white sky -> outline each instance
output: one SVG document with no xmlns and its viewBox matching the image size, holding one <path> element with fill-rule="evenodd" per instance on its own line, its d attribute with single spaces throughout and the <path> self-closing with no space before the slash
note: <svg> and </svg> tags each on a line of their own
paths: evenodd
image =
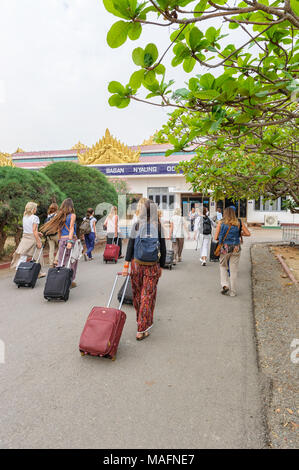
<svg viewBox="0 0 299 470">
<path fill-rule="evenodd" d="M 134 103 L 122 110 L 110 107 L 108 101 L 110 94 L 106 88 L 110 80 L 117 80 L 124 84 L 128 83 L 131 73 L 138 69 L 131 60 L 131 52 L 135 47 L 145 45 L 150 42 L 162 43 L 168 47 L 169 28 L 147 27 L 138 41 L 128 41 L 120 48 L 110 49 L 106 42 L 106 35 L 111 25 L 118 20 L 106 11 L 101 0 L 0 0 L 0 113 L 0 151 L 13 153 L 20 146 L 23 150 L 69 149 L 79 140 L 88 145 L 92 145 L 101 138 L 108 127 L 113 135 L 129 145 L 140 144 L 166 121 L 166 113 L 155 107 Z M 177 78 L 182 83 L 177 83 L 177 87 L 183 86 L 184 79 L 193 76 L 182 73 L 182 67 L 170 70 L 168 78 Z M 204 72 L 198 69 L 197 73 Z"/>
</svg>

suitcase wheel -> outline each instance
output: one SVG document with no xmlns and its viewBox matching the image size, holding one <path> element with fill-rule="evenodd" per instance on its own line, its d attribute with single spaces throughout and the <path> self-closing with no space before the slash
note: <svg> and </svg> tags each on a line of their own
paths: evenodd
<svg viewBox="0 0 299 470">
<path fill-rule="evenodd" d="M 85 356 L 86 355 L 85 352 L 81 351 L 80 352 L 81 356 Z"/>
<path fill-rule="evenodd" d="M 172 270 L 172 265 L 171 266 L 170 264 L 169 269 Z"/>
</svg>

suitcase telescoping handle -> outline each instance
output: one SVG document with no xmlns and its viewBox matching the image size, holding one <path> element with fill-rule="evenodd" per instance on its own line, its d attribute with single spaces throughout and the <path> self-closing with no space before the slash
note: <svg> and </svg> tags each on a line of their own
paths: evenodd
<svg viewBox="0 0 299 470">
<path fill-rule="evenodd" d="M 68 269 L 70 269 L 71 259 L 72 254 L 73 250 L 73 248 L 71 248 L 70 254 L 67 266 Z M 60 268 L 61 267 L 65 266 L 64 265 L 64 261 L 67 248 L 65 247 L 62 260 Z"/>
<path fill-rule="evenodd" d="M 129 273 L 126 277 L 126 279 L 122 295 L 118 309 L 121 310 L 121 309 L 125 295 L 130 277 Z M 122 273 L 117 273 L 116 276 L 112 289 L 111 293 L 107 306 L 107 308 L 109 308 L 111 303 L 114 292 L 119 276 L 122 276 Z"/>
<path fill-rule="evenodd" d="M 36 262 L 37 263 L 39 262 L 41 255 L 43 251 L 43 244 L 42 247 L 41 246 L 40 251 L 37 259 Z M 33 254 L 32 259 L 33 260 L 35 260 L 35 255 L 38 248 L 36 247 Z"/>
<path fill-rule="evenodd" d="M 117 236 L 117 240 L 115 244 L 118 245 L 119 236 Z M 114 244 L 115 237 L 113 237 L 112 244 Z"/>
</svg>

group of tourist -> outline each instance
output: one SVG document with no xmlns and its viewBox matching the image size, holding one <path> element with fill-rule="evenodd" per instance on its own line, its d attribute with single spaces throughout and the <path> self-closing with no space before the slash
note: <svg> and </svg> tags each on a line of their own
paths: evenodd
<svg viewBox="0 0 299 470">
<path fill-rule="evenodd" d="M 137 332 L 136 339 L 141 340 L 149 336 L 149 331 L 153 324 L 153 316 L 156 299 L 158 282 L 165 264 L 166 254 L 166 239 L 171 240 L 174 253 L 174 264 L 182 261 L 182 254 L 186 231 L 190 240 L 188 225 L 179 208 L 175 209 L 174 213 L 170 219 L 168 229 L 163 223 L 162 214 L 152 200 L 144 198 L 139 200 L 133 220 L 131 233 L 128 242 L 122 274 L 131 276 L 133 302 L 137 317 Z M 67 264 L 71 254 L 70 266 L 73 272 L 71 288 L 77 287 L 75 281 L 80 250 L 76 248 L 78 243 L 76 217 L 73 200 L 67 197 L 62 203 L 59 209 L 55 202 L 50 205 L 47 219 L 39 230 L 40 221 L 36 214 L 37 210 L 37 204 L 31 201 L 26 204 L 23 220 L 23 236 L 14 254 L 11 266 L 16 268 L 37 250 L 42 250 L 42 237 L 46 235 L 49 245 L 49 261 L 51 266 L 59 266 Z M 205 206 L 201 215 L 193 216 L 196 211 L 191 211 L 190 217 L 191 229 L 201 241 L 200 254 L 200 263 L 205 266 L 208 259 L 213 230 L 215 229 L 214 238 L 219 244 L 219 249 L 221 293 L 236 296 L 236 283 L 243 236 L 250 236 L 250 232 L 244 223 L 236 217 L 236 208 L 232 206 L 225 209 L 223 215 L 218 207 L 215 219 L 209 217 L 208 210 Z M 96 220 L 93 209 L 89 208 L 80 227 L 85 242 L 86 248 L 84 255 L 86 261 L 93 260 L 92 253 L 94 249 L 96 237 Z M 107 232 L 107 243 L 117 242 L 120 247 L 119 257 L 122 258 L 122 239 L 119 233 L 119 224 L 116 206 L 112 208 L 104 223 L 104 228 Z M 40 272 L 39 277 L 46 277 L 45 272 Z M 43 257 L 41 252 L 40 263 L 44 265 Z M 59 247 L 55 256 L 55 246 Z"/>
</svg>

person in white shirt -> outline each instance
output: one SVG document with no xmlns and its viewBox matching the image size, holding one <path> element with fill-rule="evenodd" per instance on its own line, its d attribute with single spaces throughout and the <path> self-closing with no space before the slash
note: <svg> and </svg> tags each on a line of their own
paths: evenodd
<svg viewBox="0 0 299 470">
<path fill-rule="evenodd" d="M 223 216 L 222 217 L 222 212 L 220 207 L 218 207 L 217 210 L 216 215 L 217 221 L 218 221 L 222 220 Z"/>
<path fill-rule="evenodd" d="M 39 217 L 35 216 L 37 209 L 37 204 L 34 202 L 28 202 L 25 207 L 23 219 L 23 234 L 20 242 L 15 252 L 11 263 L 11 267 L 18 269 L 19 263 L 26 262 L 28 257 L 33 255 L 36 249 L 42 249 L 42 240 L 41 242 L 42 233 L 38 232 L 38 227 L 40 222 Z M 39 277 L 45 277 L 46 273 L 40 272 Z M 43 257 L 41 254 L 40 261 L 41 265 L 43 265 Z"/>
<path fill-rule="evenodd" d="M 172 242 L 174 253 L 174 264 L 182 261 L 182 254 L 184 243 L 184 230 L 188 231 L 188 227 L 186 222 L 184 218 L 182 217 L 180 208 L 176 208 L 173 215 L 170 220 L 170 238 Z"/>
<path fill-rule="evenodd" d="M 208 254 L 209 253 L 212 235 L 212 227 L 215 228 L 216 226 L 215 222 L 207 215 L 208 210 L 205 206 L 203 209 L 203 215 L 197 219 L 196 228 L 198 232 L 198 236 L 200 239 L 200 250 L 201 254 L 200 261 L 202 266 L 206 266 Z"/>
<path fill-rule="evenodd" d="M 107 244 L 112 244 L 113 240 L 116 241 L 117 238 L 118 240 L 118 244 L 120 248 L 119 257 L 119 258 L 123 258 L 122 253 L 122 240 L 118 232 L 118 221 L 117 208 L 116 206 L 112 206 L 111 210 L 104 223 L 104 227 L 106 227 L 107 231 Z"/>
<path fill-rule="evenodd" d="M 90 233 L 88 233 L 84 234 L 84 236 L 86 247 L 86 253 L 84 253 L 84 257 L 85 261 L 91 260 L 95 259 L 92 256 L 92 251 L 94 250 L 96 235 L 96 224 L 97 220 L 94 216 L 94 211 L 92 208 L 88 208 L 86 216 L 83 220 L 89 220 L 90 226 Z"/>
</svg>

